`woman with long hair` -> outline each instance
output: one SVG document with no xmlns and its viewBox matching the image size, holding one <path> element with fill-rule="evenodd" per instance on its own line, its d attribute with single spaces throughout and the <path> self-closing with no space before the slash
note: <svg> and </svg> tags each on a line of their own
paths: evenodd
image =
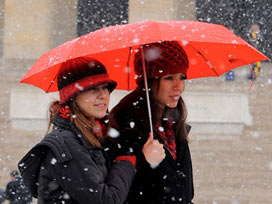
<svg viewBox="0 0 272 204">
<path fill-rule="evenodd" d="M 106 69 L 102 63 L 92 58 L 76 58 L 78 59 L 66 63 L 60 71 L 57 78 L 60 100 L 52 103 L 49 109 L 49 125 L 48 134 L 35 147 L 34 146 L 18 164 L 21 174 L 32 195 L 38 199 L 38 203 L 69 203 L 120 204 L 124 202 L 136 171 L 135 166 L 136 159 L 134 155 L 119 155 L 112 164 L 108 158 L 108 149 L 104 148 L 105 138 L 107 134 L 107 121 L 106 116 L 108 109 L 110 94 L 117 85 L 115 81 L 109 78 Z M 159 157 L 164 158 L 164 152 L 162 147 L 157 149 L 160 154 Z"/>
<path fill-rule="evenodd" d="M 185 104 L 181 96 L 185 86 L 186 75 L 189 64 L 187 55 L 179 43 L 175 41 L 165 41 L 156 43 L 146 44 L 135 54 L 134 65 L 136 76 L 137 88 L 121 100 L 113 109 L 110 113 L 110 126 L 116 129 L 120 132 L 120 136 L 111 144 L 112 151 L 114 156 L 125 154 L 132 154 L 136 155 L 137 161 L 137 172 L 126 202 L 130 204 L 143 203 L 157 204 L 164 203 L 181 203 L 186 204 L 191 203 L 194 195 L 192 167 L 190 152 L 188 144 L 188 134 L 190 130 L 190 126 L 186 124 L 187 113 Z M 150 129 L 143 76 L 143 71 L 142 56 L 144 56 L 152 114 L 152 123 L 154 136 L 164 147 L 166 156 L 161 162 L 157 162 L 150 165 L 146 156 L 144 155 L 148 133 Z"/>
</svg>

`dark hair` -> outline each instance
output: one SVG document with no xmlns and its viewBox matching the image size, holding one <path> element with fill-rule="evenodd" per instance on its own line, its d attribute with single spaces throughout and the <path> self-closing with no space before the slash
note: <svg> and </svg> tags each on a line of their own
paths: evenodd
<svg viewBox="0 0 272 204">
<path fill-rule="evenodd" d="M 177 138 L 177 139 L 181 140 L 184 139 L 188 141 L 188 134 L 186 121 L 187 117 L 187 110 L 186 105 L 181 96 L 175 109 L 178 111 L 180 117 L 179 118 L 178 122 L 175 126 L 175 134 Z M 150 98 L 150 102 L 152 114 L 152 121 L 154 132 L 158 134 L 155 135 L 159 135 L 157 129 L 154 129 L 155 125 L 156 122 L 162 122 L 162 118 L 164 114 L 165 110 L 165 108 L 163 111 L 154 99 L 153 96 L 152 91 L 149 92 Z M 156 79 L 148 79 L 148 85 L 150 88 L 152 84 L 155 83 L 159 83 L 160 79 L 160 78 Z M 143 80 L 139 85 L 138 83 L 138 88 L 143 90 L 144 89 L 144 85 Z M 154 91 L 159 91 L 157 90 L 156 90 Z"/>
</svg>

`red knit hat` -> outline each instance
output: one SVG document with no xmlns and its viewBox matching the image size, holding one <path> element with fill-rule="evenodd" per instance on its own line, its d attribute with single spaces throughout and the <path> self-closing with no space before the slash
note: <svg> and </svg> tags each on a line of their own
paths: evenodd
<svg viewBox="0 0 272 204">
<path fill-rule="evenodd" d="M 116 81 L 109 78 L 107 71 L 103 64 L 97 60 L 93 58 L 88 57 L 80 57 L 73 60 L 68 61 L 64 64 L 60 70 L 57 81 L 59 90 L 60 102 L 63 104 L 67 102 L 71 99 L 74 98 L 77 93 L 83 91 L 87 90 L 96 86 L 104 83 L 108 83 L 110 92 L 114 90 L 117 85 Z"/>
<path fill-rule="evenodd" d="M 189 64 L 187 54 L 181 46 L 177 41 L 162 41 L 164 42 L 152 43 L 143 45 L 143 48 L 138 51 L 135 55 L 134 60 L 134 66 L 136 77 L 136 81 L 138 85 L 143 79 L 142 53 L 142 49 L 144 51 L 145 63 L 146 71 L 148 79 L 152 79 L 171 74 L 182 73 L 186 75 Z"/>
</svg>

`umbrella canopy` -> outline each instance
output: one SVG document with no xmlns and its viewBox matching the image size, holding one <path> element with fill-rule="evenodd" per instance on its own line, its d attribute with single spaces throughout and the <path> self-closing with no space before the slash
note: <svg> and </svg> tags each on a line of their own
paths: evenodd
<svg viewBox="0 0 272 204">
<path fill-rule="evenodd" d="M 56 78 L 57 79 L 59 70 L 67 61 L 86 56 L 94 57 L 103 63 L 106 67 L 110 76 L 118 82 L 117 89 L 131 90 L 136 87 L 133 65 L 134 54 L 139 50 L 140 45 L 162 41 L 178 41 L 187 53 L 189 60 L 189 68 L 187 74 L 187 79 L 218 76 L 230 70 L 246 64 L 269 59 L 245 41 L 223 26 L 214 24 L 195 21 L 169 21 L 165 22 L 159 21 L 144 21 L 138 23 L 106 27 L 67 42 L 42 55 L 22 79 L 21 82 L 31 84 L 40 88 L 47 92 L 51 92 L 58 91 Z"/>
</svg>

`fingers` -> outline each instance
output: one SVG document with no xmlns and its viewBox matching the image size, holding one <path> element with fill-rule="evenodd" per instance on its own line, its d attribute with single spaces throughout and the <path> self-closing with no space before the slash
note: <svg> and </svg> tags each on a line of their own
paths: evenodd
<svg viewBox="0 0 272 204">
<path fill-rule="evenodd" d="M 160 143 L 159 142 L 156 138 L 156 140 L 152 140 L 151 144 L 152 143 L 154 146 L 160 146 L 158 145 L 164 146 Z"/>
<path fill-rule="evenodd" d="M 150 144 L 153 140 L 153 136 L 152 133 L 149 133 L 149 136 L 146 142 L 146 144 Z"/>
<path fill-rule="evenodd" d="M 160 164 L 161 162 L 165 157 L 165 151 L 163 145 L 158 140 L 154 140 L 151 133 L 150 135 L 149 133 L 149 137 L 147 141 L 143 147 L 143 150 L 142 150 L 146 160 L 151 166 L 151 164 L 153 165 L 155 164 L 156 166 Z"/>
<path fill-rule="evenodd" d="M 149 138 L 147 139 L 152 139 L 153 141 L 154 137 L 153 139 L 153 135 L 150 131 L 149 134 Z"/>
<path fill-rule="evenodd" d="M 158 152 L 159 155 L 165 155 L 165 151 L 162 144 L 158 143 L 160 144 L 156 144 L 156 148 L 155 146 L 153 150 L 155 152 Z"/>
<path fill-rule="evenodd" d="M 149 133 L 149 136 L 145 144 L 143 145 L 146 146 L 150 145 L 153 141 L 153 137 L 152 133 Z"/>
</svg>

